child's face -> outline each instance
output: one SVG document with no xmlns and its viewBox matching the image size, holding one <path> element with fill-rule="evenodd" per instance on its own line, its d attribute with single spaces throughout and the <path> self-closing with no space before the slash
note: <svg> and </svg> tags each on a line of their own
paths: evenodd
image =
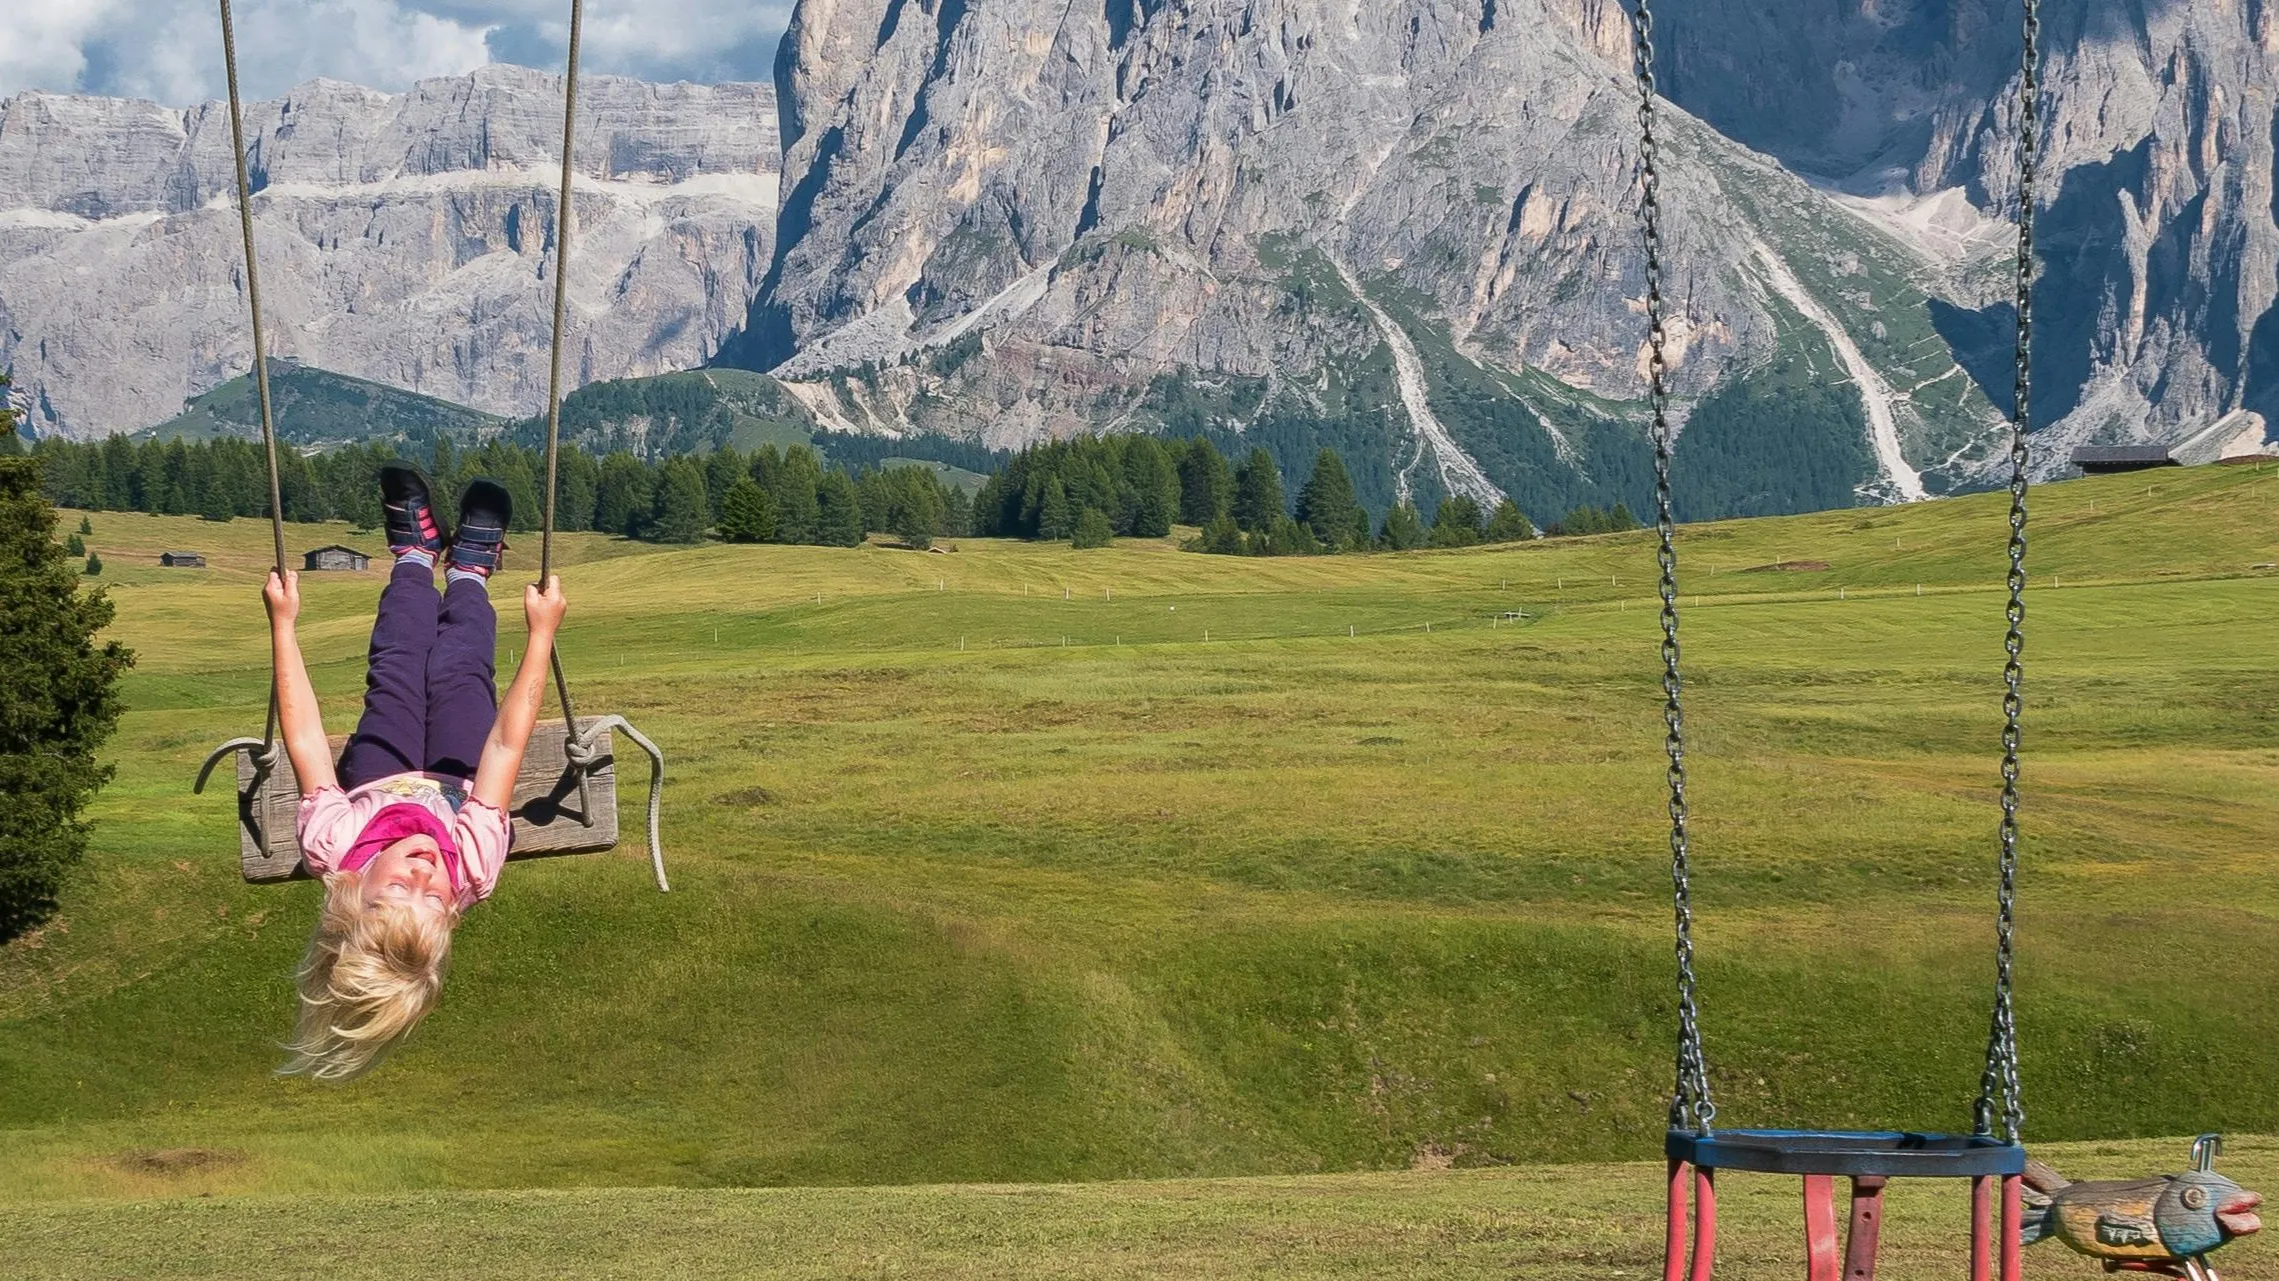
<svg viewBox="0 0 2279 1281">
<path fill-rule="evenodd" d="M 362 899 L 367 909 L 386 903 L 397 903 L 422 911 L 445 911 L 452 899 L 452 886 L 437 843 L 429 836 L 414 834 L 383 848 L 365 867 L 362 880 Z"/>
</svg>

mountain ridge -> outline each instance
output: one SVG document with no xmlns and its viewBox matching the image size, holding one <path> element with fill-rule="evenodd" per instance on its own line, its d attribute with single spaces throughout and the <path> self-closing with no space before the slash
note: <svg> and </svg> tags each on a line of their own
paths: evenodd
<svg viewBox="0 0 2279 1281">
<path fill-rule="evenodd" d="M 393 94 L 315 80 L 272 100 L 247 104 L 248 152 L 272 354 L 510 416 L 541 405 L 551 329 L 551 270 L 561 125 L 559 76 L 495 65 Z M 145 427 L 250 366 L 226 111 L 217 103 L 181 110 L 128 100 L 26 92 L 0 103 L 0 363 L 12 362 L 30 427 L 84 438 Z M 657 85 L 597 75 L 581 83 L 569 366 L 576 383 L 698 366 L 739 322 L 767 258 L 775 214 L 774 91 L 766 85 Z"/>
</svg>

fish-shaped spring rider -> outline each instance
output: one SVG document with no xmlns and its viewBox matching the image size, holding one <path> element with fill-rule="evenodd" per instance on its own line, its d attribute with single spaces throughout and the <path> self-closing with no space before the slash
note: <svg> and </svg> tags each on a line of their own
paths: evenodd
<svg viewBox="0 0 2279 1281">
<path fill-rule="evenodd" d="M 2202 1135 L 2193 1145 L 2194 1170 L 2139 1180 L 2070 1182 L 2039 1161 L 2027 1163 L 2023 1242 L 2056 1238 L 2080 1253 L 2103 1261 L 2108 1272 L 2145 1272 L 2200 1281 L 2220 1281 L 2205 1256 L 2234 1239 L 2258 1232 L 2261 1197 L 2212 1170 L 2213 1158 L 2222 1150 L 2219 1135 Z"/>
</svg>

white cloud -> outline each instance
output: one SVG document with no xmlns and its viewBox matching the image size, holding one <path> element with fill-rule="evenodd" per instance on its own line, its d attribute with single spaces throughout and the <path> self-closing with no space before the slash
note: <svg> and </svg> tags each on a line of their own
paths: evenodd
<svg viewBox="0 0 2279 1281">
<path fill-rule="evenodd" d="M 25 87 L 48 85 L 70 87 L 86 70 L 85 44 L 122 5 L 115 0 L 49 0 L 29 5 L 26 11 L 12 14 L 0 36 L 0 97 Z"/>
<path fill-rule="evenodd" d="M 233 6 L 242 86 L 249 97 L 271 97 L 311 77 L 324 76 L 393 91 L 423 77 L 461 74 L 493 59 L 555 66 L 562 57 L 567 31 L 567 0 L 235 0 Z M 0 97 L 27 88 L 126 95 L 183 105 L 220 97 L 224 83 L 217 11 L 211 0 L 34 0 L 0 37 Z M 584 66 L 589 70 L 667 79 L 764 78 L 775 38 L 788 18 L 791 0 L 587 0 Z"/>
</svg>

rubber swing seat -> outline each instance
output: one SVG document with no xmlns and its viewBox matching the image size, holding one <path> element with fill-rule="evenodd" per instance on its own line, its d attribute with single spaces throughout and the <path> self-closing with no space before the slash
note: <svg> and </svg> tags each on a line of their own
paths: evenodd
<svg viewBox="0 0 2279 1281">
<path fill-rule="evenodd" d="M 2024 1147 L 1989 1136 L 1888 1131 L 1768 1130 L 1717 1130 L 1705 1135 L 1677 1129 L 1668 1132 L 1664 1151 L 1669 1158 L 1701 1168 L 1777 1174 L 1947 1178 L 2022 1175 L 2026 1159 Z"/>
</svg>

